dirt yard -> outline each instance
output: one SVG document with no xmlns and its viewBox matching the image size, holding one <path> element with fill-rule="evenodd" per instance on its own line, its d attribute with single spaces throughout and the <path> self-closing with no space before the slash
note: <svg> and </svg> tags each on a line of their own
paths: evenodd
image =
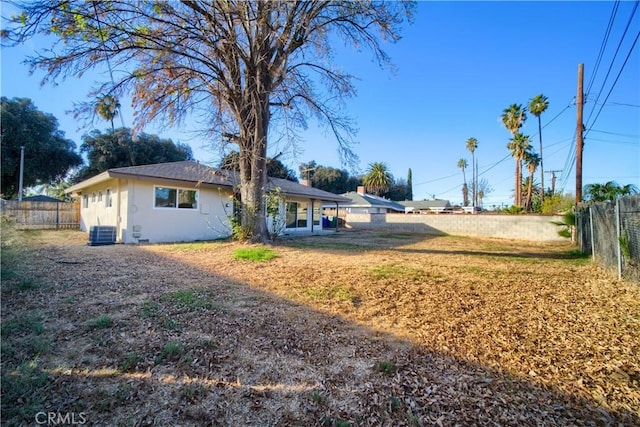
<svg viewBox="0 0 640 427">
<path fill-rule="evenodd" d="M 640 425 L 640 285 L 613 280 L 568 245 L 421 235 L 350 232 L 280 241 L 268 249 L 277 256 L 267 261 L 237 259 L 239 249 L 256 254 L 260 247 L 229 242 L 134 246 L 86 246 L 87 235 L 79 232 L 13 232 L 2 228 L 2 425 L 33 425 L 47 418 L 107 426 L 295 426 Z"/>
</svg>

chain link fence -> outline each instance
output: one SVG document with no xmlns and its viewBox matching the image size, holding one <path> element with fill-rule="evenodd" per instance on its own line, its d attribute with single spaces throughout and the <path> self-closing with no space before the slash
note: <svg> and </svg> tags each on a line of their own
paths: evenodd
<svg viewBox="0 0 640 427">
<path fill-rule="evenodd" d="M 578 206 L 576 213 L 576 239 L 581 251 L 585 253 L 591 253 L 595 261 L 607 269 L 617 272 L 618 278 L 623 278 L 630 281 L 640 282 L 640 195 L 632 195 L 609 202 Z"/>
</svg>

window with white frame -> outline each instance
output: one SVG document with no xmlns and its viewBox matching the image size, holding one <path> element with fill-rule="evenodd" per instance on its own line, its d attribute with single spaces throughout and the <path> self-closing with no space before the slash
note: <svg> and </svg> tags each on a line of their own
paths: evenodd
<svg viewBox="0 0 640 427">
<path fill-rule="evenodd" d="M 92 193 L 91 197 L 91 201 L 93 204 L 96 200 L 96 193 Z"/>
<path fill-rule="evenodd" d="M 104 192 L 100 191 L 98 193 L 98 202 L 101 202 L 103 197 L 103 193 Z"/>
<path fill-rule="evenodd" d="M 111 189 L 107 189 L 106 191 L 105 202 L 105 207 L 112 207 L 112 196 Z"/>
<path fill-rule="evenodd" d="M 154 207 L 159 208 L 190 209 L 198 209 L 198 191 L 196 190 L 156 186 L 155 188 Z"/>
<path fill-rule="evenodd" d="M 83 208 L 87 208 L 88 207 L 89 197 L 87 194 L 84 194 L 82 200 L 82 206 Z"/>
</svg>

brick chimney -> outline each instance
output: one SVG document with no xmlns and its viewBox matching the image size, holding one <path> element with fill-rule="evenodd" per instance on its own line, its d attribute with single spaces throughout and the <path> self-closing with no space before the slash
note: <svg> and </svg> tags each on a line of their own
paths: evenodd
<svg viewBox="0 0 640 427">
<path fill-rule="evenodd" d="M 312 187 L 312 183 L 311 180 L 305 179 L 301 179 L 300 182 L 301 185 L 309 187 Z"/>
<path fill-rule="evenodd" d="M 358 186 L 357 189 L 357 194 L 361 195 L 365 195 L 366 194 L 364 186 Z"/>
</svg>

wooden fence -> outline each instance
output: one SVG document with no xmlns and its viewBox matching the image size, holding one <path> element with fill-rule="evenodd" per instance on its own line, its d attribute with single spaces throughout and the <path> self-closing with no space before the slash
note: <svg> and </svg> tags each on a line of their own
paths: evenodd
<svg viewBox="0 0 640 427">
<path fill-rule="evenodd" d="M 79 229 L 80 225 L 80 204 L 69 202 L 37 202 L 33 201 L 1 200 L 1 207 L 2 215 L 13 223 L 20 229 Z"/>
</svg>

